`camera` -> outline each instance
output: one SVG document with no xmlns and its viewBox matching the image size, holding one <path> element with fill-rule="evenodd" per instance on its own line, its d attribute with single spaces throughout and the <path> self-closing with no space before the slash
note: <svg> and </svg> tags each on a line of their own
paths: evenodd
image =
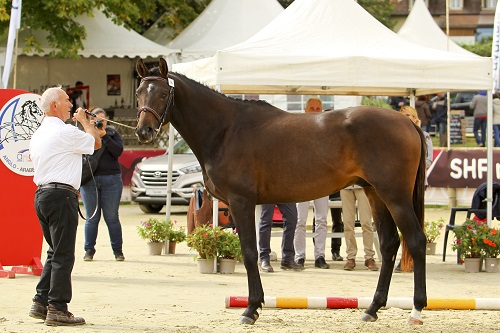
<svg viewBox="0 0 500 333">
<path fill-rule="evenodd" d="M 94 124 L 97 129 L 101 129 L 103 128 L 103 124 L 101 120 L 96 120 L 94 123 Z"/>
</svg>

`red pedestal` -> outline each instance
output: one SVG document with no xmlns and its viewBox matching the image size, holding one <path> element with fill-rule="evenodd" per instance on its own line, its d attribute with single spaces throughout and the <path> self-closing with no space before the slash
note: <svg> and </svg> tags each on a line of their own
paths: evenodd
<svg viewBox="0 0 500 333">
<path fill-rule="evenodd" d="M 34 195 L 36 187 L 33 181 L 33 176 L 22 176 L 12 171 L 2 162 L 0 162 L 0 178 L 1 182 L 0 195 L 0 277 L 12 277 L 12 273 L 6 273 L 1 266 L 18 266 L 18 272 L 31 274 L 40 275 L 42 266 L 40 260 L 42 247 L 43 235 L 34 208 Z M 29 92 L 20 90 L 10 89 L 0 89 L 0 110 L 3 111 L 5 104 L 15 96 Z M 0 148 L 0 158 L 6 158 L 4 153 Z M 1 117 L 5 115 L 0 112 L 0 121 L 5 122 L 6 120 Z"/>
</svg>

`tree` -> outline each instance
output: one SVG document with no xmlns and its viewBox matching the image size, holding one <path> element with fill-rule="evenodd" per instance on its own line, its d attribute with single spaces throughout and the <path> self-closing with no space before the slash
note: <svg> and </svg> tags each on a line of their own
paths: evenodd
<svg viewBox="0 0 500 333">
<path fill-rule="evenodd" d="M 492 36 L 487 36 L 483 38 L 478 42 L 473 43 L 475 44 L 467 44 L 459 43 L 459 45 L 463 48 L 480 56 L 489 57 L 491 56 L 492 50 L 492 43 L 493 39 Z"/>
<path fill-rule="evenodd" d="M 53 0 L 49 1 L 31 0 L 24 0 L 22 6 L 21 30 L 26 28 L 29 32 L 40 29 L 49 32 L 48 41 L 49 45 L 55 49 L 51 56 L 67 58 L 78 58 L 78 50 L 83 49 L 83 41 L 87 36 L 84 28 L 73 19 L 80 15 L 87 15 L 91 16 L 94 9 L 100 10 L 116 24 L 122 24 L 127 28 L 142 32 L 162 14 L 168 12 L 166 16 L 169 24 L 178 29 L 185 28 L 206 6 L 211 0 L 159 0 L 155 1 L 145 0 Z M 0 36 L 8 29 L 10 13 L 12 4 L 10 0 L 0 0 Z M 25 40 L 25 52 L 40 52 L 41 41 L 37 40 L 31 32 Z"/>
</svg>

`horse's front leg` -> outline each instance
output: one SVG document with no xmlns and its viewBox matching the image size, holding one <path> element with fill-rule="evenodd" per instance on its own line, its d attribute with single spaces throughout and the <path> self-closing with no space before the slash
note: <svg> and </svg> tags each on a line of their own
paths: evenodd
<svg viewBox="0 0 500 333">
<path fill-rule="evenodd" d="M 255 205 L 250 203 L 246 200 L 241 199 L 239 200 L 229 200 L 229 205 L 240 240 L 244 263 L 247 272 L 248 288 L 249 292 L 248 301 L 248 306 L 240 318 L 239 324 L 254 324 L 259 317 L 258 310 L 264 302 L 264 294 L 258 268 L 258 256 L 255 223 Z"/>
</svg>

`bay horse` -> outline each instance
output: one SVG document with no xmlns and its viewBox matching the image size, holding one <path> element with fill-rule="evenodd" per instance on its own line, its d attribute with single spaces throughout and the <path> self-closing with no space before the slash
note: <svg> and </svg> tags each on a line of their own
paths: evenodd
<svg viewBox="0 0 500 333">
<path fill-rule="evenodd" d="M 262 101 L 244 101 L 230 98 L 180 74 L 169 72 L 166 60 L 160 59 L 159 66 L 148 69 L 140 58 L 135 65 L 141 80 L 136 92 L 138 107 L 136 135 L 141 143 L 151 143 L 162 127 L 170 122 L 189 145 L 201 165 L 206 189 L 214 196 L 229 206 L 240 239 L 249 290 L 248 305 L 239 320 L 240 324 L 254 324 L 264 301 L 264 294 L 258 268 L 258 256 L 255 225 L 255 206 L 259 204 L 291 203 L 307 201 L 328 195 L 353 184 L 362 186 L 369 199 L 380 244 L 382 263 L 377 288 L 372 302 L 361 317 L 363 321 L 377 321 L 377 311 L 386 304 L 396 256 L 400 244 L 399 229 L 407 246 L 403 246 L 403 255 L 414 260 L 414 306 L 407 323 L 414 325 L 422 323 L 421 312 L 427 303 L 425 269 L 425 236 L 423 230 L 426 143 L 421 130 L 407 117 L 395 111 L 379 108 L 362 106 L 326 112 L 291 114 Z"/>
</svg>

